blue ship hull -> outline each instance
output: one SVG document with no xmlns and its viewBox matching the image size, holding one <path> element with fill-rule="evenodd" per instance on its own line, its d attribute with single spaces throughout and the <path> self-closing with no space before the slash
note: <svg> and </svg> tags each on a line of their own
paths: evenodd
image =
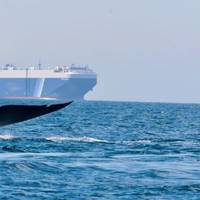
<svg viewBox="0 0 200 200">
<path fill-rule="evenodd" d="M 1 78 L 0 81 L 0 98 L 13 97 L 36 97 L 41 98 L 50 97 L 62 100 L 80 100 L 84 99 L 85 94 L 91 90 L 93 89 L 97 82 L 96 78 L 41 78 Z"/>
</svg>

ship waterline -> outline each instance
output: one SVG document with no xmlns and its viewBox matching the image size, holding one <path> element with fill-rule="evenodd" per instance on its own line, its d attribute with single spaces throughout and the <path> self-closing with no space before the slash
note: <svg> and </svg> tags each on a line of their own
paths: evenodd
<svg viewBox="0 0 200 200">
<path fill-rule="evenodd" d="M 88 68 L 84 67 L 73 67 L 66 68 L 65 67 L 50 69 L 10 69 L 8 68 L 0 69 L 0 98 L 24 97 L 43 98 L 54 98 L 60 100 L 83 100 L 85 95 L 94 88 L 97 82 L 97 75 L 93 71 Z"/>
</svg>

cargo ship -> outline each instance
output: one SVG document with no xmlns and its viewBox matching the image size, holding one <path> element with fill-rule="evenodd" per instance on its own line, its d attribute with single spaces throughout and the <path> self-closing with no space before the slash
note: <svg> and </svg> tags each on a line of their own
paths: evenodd
<svg viewBox="0 0 200 200">
<path fill-rule="evenodd" d="M 86 94 L 94 88 L 97 83 L 97 74 L 93 71 L 87 66 L 77 65 L 73 64 L 70 66 L 61 65 L 53 67 L 45 67 L 40 64 L 35 67 L 17 67 L 11 64 L 7 64 L 0 68 L 0 99 L 7 98 L 42 98 L 72 101 L 77 100 L 83 100 Z"/>
</svg>

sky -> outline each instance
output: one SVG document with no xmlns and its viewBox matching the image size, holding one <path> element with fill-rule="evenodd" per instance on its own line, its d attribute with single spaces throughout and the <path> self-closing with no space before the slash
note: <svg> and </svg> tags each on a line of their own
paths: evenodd
<svg viewBox="0 0 200 200">
<path fill-rule="evenodd" d="M 98 75 L 98 83 L 93 92 L 89 93 L 86 98 L 90 100 L 137 101 L 158 102 L 173 102 L 200 103 L 200 11 L 200 0 L 169 0 L 165 1 L 157 0 L 42 0 L 0 0 L 0 66 L 8 63 L 12 63 L 18 66 L 27 66 L 36 65 L 40 59 L 43 65 L 71 64 L 73 63 L 80 64 L 88 64 Z"/>
</svg>

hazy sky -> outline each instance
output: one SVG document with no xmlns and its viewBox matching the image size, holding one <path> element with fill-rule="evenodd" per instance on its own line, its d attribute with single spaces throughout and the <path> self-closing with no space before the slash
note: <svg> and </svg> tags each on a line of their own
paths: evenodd
<svg viewBox="0 0 200 200">
<path fill-rule="evenodd" d="M 98 84 L 93 92 L 87 95 L 87 99 L 104 100 L 154 101 L 175 102 L 200 102 L 200 0 L 169 0 L 165 1 L 159 0 L 0 0 L 0 64 L 12 63 L 18 65 L 33 65 L 38 63 L 39 57 L 43 64 L 49 65 L 78 63 L 83 64 L 89 64 L 98 74 Z"/>
</svg>

